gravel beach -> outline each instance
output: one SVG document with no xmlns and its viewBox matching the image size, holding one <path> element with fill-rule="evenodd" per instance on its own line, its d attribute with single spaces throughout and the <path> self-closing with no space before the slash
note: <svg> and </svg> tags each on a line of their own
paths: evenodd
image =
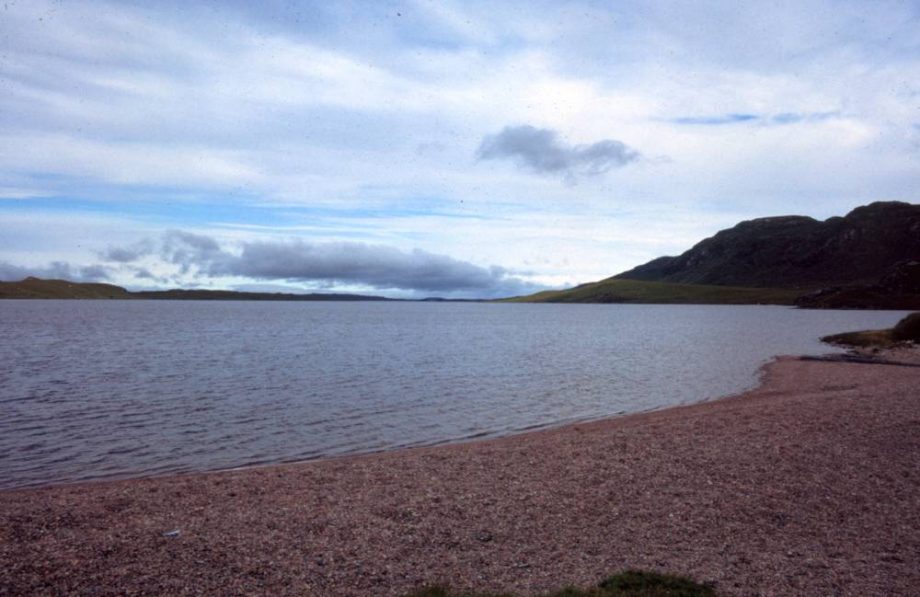
<svg viewBox="0 0 920 597">
<path fill-rule="evenodd" d="M 687 575 L 727 595 L 915 595 L 920 593 L 920 367 L 802 360 L 784 356 L 764 367 L 762 385 L 749 393 L 716 401 L 486 441 L 242 470 L 0 492 L 0 595 L 83 594 L 149 594 L 399 595 L 428 583 L 446 583 L 458 588 L 529 593 L 573 585 L 587 586 L 628 567 Z M 886 354 L 891 359 L 920 364 L 918 348 Z"/>
</svg>

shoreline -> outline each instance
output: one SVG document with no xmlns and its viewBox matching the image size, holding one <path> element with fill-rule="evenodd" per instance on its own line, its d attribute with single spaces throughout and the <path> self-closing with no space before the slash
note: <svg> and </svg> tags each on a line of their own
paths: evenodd
<svg viewBox="0 0 920 597">
<path fill-rule="evenodd" d="M 572 584 L 588 586 L 605 576 L 630 567 L 680 574 L 714 584 L 719 594 L 906 594 L 920 583 L 920 407 L 919 369 L 780 357 L 761 368 L 759 386 L 738 395 L 582 423 L 571 423 L 509 436 L 299 462 L 168 476 L 96 481 L 1 491 L 0 498 L 0 593 L 60 592 L 221 593 L 243 592 L 320 595 L 400 595 L 427 583 L 447 583 L 459 589 L 537 592 Z M 920 350 L 913 348 L 895 358 L 920 363 Z"/>
<path fill-rule="evenodd" d="M 379 456 L 385 454 L 428 449 L 444 448 L 461 445 L 491 442 L 515 438 L 520 436 L 555 431 L 574 426 L 583 426 L 669 410 L 716 402 L 745 395 L 758 389 L 762 384 L 766 368 L 774 361 L 785 358 L 810 358 L 777 355 L 755 369 L 755 380 L 747 387 L 734 393 L 688 402 L 655 407 L 637 411 L 616 413 L 594 418 L 578 419 L 534 425 L 529 427 L 508 431 L 483 432 L 471 436 L 440 440 L 413 445 L 406 445 L 349 453 L 322 455 L 311 458 L 247 464 L 225 468 L 155 473 L 125 473 L 112 476 L 60 481 L 13 487 L 0 487 L 0 494 L 6 492 L 51 490 L 61 488 L 110 483 L 114 483 L 239 472 L 266 468 L 305 465 L 320 462 Z M 820 360 L 835 353 L 829 353 L 823 356 L 813 358 Z M 920 367 L 920 358 L 918 364 L 910 366 Z"/>
<path fill-rule="evenodd" d="M 131 473 L 117 473 L 110 476 L 43 482 L 18 486 L 0 487 L 0 493 L 15 491 L 32 491 L 106 483 L 113 483 L 165 478 L 225 473 L 265 468 L 291 466 L 344 459 L 370 457 L 390 453 L 495 441 L 536 433 L 546 432 L 573 426 L 586 425 L 668 410 L 715 402 L 746 394 L 755 390 L 761 385 L 765 369 L 774 361 L 785 357 L 779 355 L 771 358 L 755 369 L 750 383 L 738 391 L 722 395 L 678 403 L 651 407 L 636 411 L 622 411 L 597 417 L 578 418 L 537 424 L 515 430 L 485 431 L 469 436 L 435 440 L 423 443 L 378 448 L 367 451 L 349 452 L 286 460 L 259 462 L 223 468 L 147 473 L 142 471 Z M 846 350 L 842 347 L 828 346 L 826 355 L 831 355 Z"/>
</svg>

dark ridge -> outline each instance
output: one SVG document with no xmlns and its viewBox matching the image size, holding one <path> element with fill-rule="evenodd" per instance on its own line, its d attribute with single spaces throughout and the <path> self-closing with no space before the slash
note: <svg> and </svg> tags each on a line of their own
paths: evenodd
<svg viewBox="0 0 920 597">
<path fill-rule="evenodd" d="M 622 279 L 729 286 L 783 288 L 814 290 L 826 287 L 877 283 L 880 276 L 900 262 L 920 260 L 920 206 L 901 202 L 876 202 L 853 210 L 844 217 L 832 217 L 822 222 L 809 217 L 789 216 L 762 218 L 746 221 L 702 241 L 680 256 L 659 258 L 614 277 Z"/>
<path fill-rule="evenodd" d="M 876 309 L 920 310 L 920 261 L 904 261 L 896 264 L 885 273 L 876 283 L 829 287 L 798 297 L 795 302 L 796 306 L 807 308 L 851 308 Z"/>
</svg>

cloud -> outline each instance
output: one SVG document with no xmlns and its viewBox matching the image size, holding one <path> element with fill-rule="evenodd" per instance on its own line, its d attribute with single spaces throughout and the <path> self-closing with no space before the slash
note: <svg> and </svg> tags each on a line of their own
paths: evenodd
<svg viewBox="0 0 920 597">
<path fill-rule="evenodd" d="M 732 113 L 721 115 L 697 116 L 684 116 L 671 119 L 670 122 L 681 125 L 694 125 L 715 126 L 745 123 L 753 123 L 763 125 L 783 125 L 804 122 L 818 122 L 834 118 L 839 116 L 839 112 L 832 111 L 816 112 L 803 113 L 785 112 L 772 115 L 745 113 Z"/>
<path fill-rule="evenodd" d="M 448 147 L 443 143 L 435 141 L 429 141 L 427 142 L 420 143 L 416 146 L 415 153 L 420 156 L 436 155 L 444 152 Z"/>
<path fill-rule="evenodd" d="M 516 268 L 516 276 L 552 284 L 600 279 L 657 255 L 645 241 L 655 238 L 663 250 L 680 252 L 668 231 L 692 219 L 698 227 L 786 212 L 828 217 L 874 198 L 918 200 L 920 130 L 915 127 L 920 76 L 915 3 L 841 0 L 829 11 L 824 0 L 771 3 L 587 2 L 563 9 L 550 3 L 407 3 L 398 18 L 389 3 L 218 3 L 34 0 L 10 3 L 3 12 L 4 59 L 0 61 L 0 198 L 0 260 L 18 264 L 98 263 L 95 251 L 157 236 L 157 254 L 113 253 L 112 274 L 119 284 L 134 284 L 133 265 L 177 285 L 195 281 L 162 255 L 159 234 L 167 228 L 218 232 L 225 224 L 254 226 L 248 234 L 299 234 L 306 240 L 340 239 L 429 250 L 480 264 L 500 263 Z M 574 183 L 606 150 L 572 165 L 572 144 L 616 139 L 642 152 L 639 161 L 561 194 L 556 179 Z M 549 129 L 548 152 L 500 146 L 500 134 L 509 123 Z M 496 163 L 475 160 L 485 134 L 493 136 Z M 818 122 L 816 114 L 839 109 L 841 116 Z M 201 256 L 203 250 L 177 244 L 175 249 Z M 540 174 L 516 175 L 516 163 Z M 210 278 L 213 285 L 243 282 Z"/>
<path fill-rule="evenodd" d="M 111 246 L 98 254 L 103 260 L 121 263 L 131 263 L 149 254 L 154 251 L 153 244 L 148 240 L 143 240 L 128 246 L 116 247 Z"/>
<path fill-rule="evenodd" d="M 558 133 L 550 129 L 541 129 L 528 125 L 506 126 L 501 132 L 483 138 L 478 151 L 479 160 L 508 159 L 516 161 L 519 165 L 531 171 L 542 174 L 563 174 L 568 180 L 573 182 L 577 175 L 596 176 L 615 168 L 624 166 L 639 159 L 640 154 L 620 141 L 614 140 L 602 140 L 589 145 L 567 145 L 560 141 Z"/>
<path fill-rule="evenodd" d="M 147 241 L 124 248 L 110 247 L 106 253 L 112 261 L 121 262 L 126 258 L 154 257 L 178 269 L 180 273 L 209 278 L 237 277 L 263 281 L 308 282 L 336 286 L 360 286 L 383 290 L 394 290 L 427 293 L 462 294 L 485 297 L 505 296 L 531 292 L 542 288 L 523 280 L 507 269 L 498 266 L 484 267 L 450 257 L 420 250 L 404 251 L 393 247 L 355 242 L 248 241 L 238 244 L 233 250 L 223 247 L 212 237 L 178 230 L 166 232 L 157 244 Z"/>
<path fill-rule="evenodd" d="M 672 120 L 672 123 L 686 125 L 719 125 L 734 124 L 759 120 L 761 117 L 755 114 L 733 113 L 729 114 L 712 116 L 691 116 L 679 117 Z"/>
<path fill-rule="evenodd" d="M 148 280 L 163 281 L 163 279 L 156 276 L 146 268 L 135 268 L 134 271 L 134 278 L 139 279 Z"/>
<path fill-rule="evenodd" d="M 84 266 L 74 265 L 66 262 L 56 261 L 46 266 L 19 266 L 5 262 L 0 262 L 0 281 L 19 281 L 31 276 L 46 279 L 64 279 L 79 282 L 90 282 L 110 280 L 110 268 L 99 264 Z"/>
<path fill-rule="evenodd" d="M 178 230 L 172 230 L 164 233 L 161 253 L 161 257 L 169 263 L 180 266 L 180 273 L 185 274 L 195 267 L 200 269 L 206 264 L 209 272 L 219 269 L 216 264 L 226 261 L 227 254 L 222 251 L 217 241 L 209 237 Z"/>
<path fill-rule="evenodd" d="M 27 188 L 11 186 L 0 186 L 0 199 L 17 200 L 30 199 L 40 197 L 44 197 L 48 195 L 46 191 L 38 189 Z"/>
<path fill-rule="evenodd" d="M 390 247 L 357 243 L 330 243 L 318 244 L 299 242 L 287 243 L 259 242 L 246 244 L 239 257 L 226 263 L 227 272 L 257 279 L 279 279 L 308 281 L 323 280 L 357 283 L 379 288 L 390 288 L 436 292 L 473 291 L 493 292 L 499 288 L 515 284 L 515 280 L 501 267 L 486 268 L 445 256 L 418 250 L 406 252 Z"/>
<path fill-rule="evenodd" d="M 778 125 L 799 123 L 800 122 L 819 122 L 840 117 L 840 113 L 836 111 L 828 111 L 824 112 L 819 112 L 801 113 L 787 112 L 775 114 L 769 117 L 769 123 Z"/>
</svg>

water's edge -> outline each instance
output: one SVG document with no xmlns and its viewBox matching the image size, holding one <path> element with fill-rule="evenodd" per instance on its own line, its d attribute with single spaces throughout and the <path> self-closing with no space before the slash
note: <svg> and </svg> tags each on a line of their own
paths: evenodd
<svg viewBox="0 0 920 597">
<path fill-rule="evenodd" d="M 303 459 L 296 459 L 260 462 L 231 467 L 171 472 L 156 474 L 129 474 L 20 486 L 9 488 L 0 488 L 0 492 L 26 492 L 109 483 L 119 483 L 143 480 L 220 474 L 301 465 L 327 461 L 369 458 L 413 450 L 429 449 L 491 442 L 547 432 L 563 432 L 568 428 L 646 415 L 650 413 L 674 410 L 731 399 L 742 399 L 749 394 L 764 391 L 766 382 L 765 377 L 766 369 L 783 358 L 802 358 L 802 355 L 776 355 L 758 367 L 755 373 L 755 381 L 741 391 L 709 398 L 629 412 L 624 412 L 593 418 L 578 419 L 538 425 L 508 432 L 480 433 L 469 436 L 362 451 L 349 452 Z M 828 355 L 844 351 L 839 347 L 829 346 Z"/>
<path fill-rule="evenodd" d="M 806 312 L 781 307 L 380 303 L 236 303 L 45 301 L 0 306 L 0 390 L 0 487 L 7 489 L 232 469 L 488 439 L 737 395 L 759 384 L 759 368 L 776 354 L 820 354 L 839 350 L 819 343 L 817 337 L 844 329 L 884 327 L 899 319 L 893 312 Z"/>
</svg>

